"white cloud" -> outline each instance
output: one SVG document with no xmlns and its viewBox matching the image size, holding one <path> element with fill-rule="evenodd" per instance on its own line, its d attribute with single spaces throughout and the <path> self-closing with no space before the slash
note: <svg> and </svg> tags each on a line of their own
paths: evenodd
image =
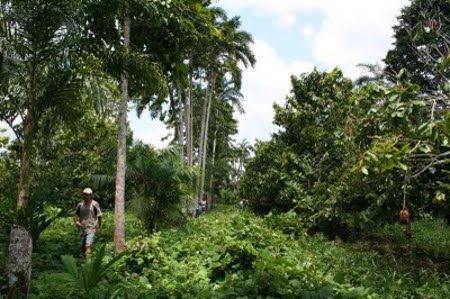
<svg viewBox="0 0 450 299">
<path fill-rule="evenodd" d="M 316 30 L 312 24 L 306 24 L 300 27 L 300 31 L 301 35 L 302 35 L 307 38 L 311 38 L 315 35 L 316 31 Z"/>
<path fill-rule="evenodd" d="M 330 1 L 322 8 L 325 13 L 326 17 L 323 21 L 318 32 L 313 38 L 313 54 L 317 62 L 321 63 L 328 68 L 338 66 L 342 68 L 347 76 L 355 78 L 362 74 L 362 71 L 355 66 L 359 63 L 377 63 L 384 57 L 392 42 L 392 38 L 393 32 L 391 28 L 396 22 L 396 16 L 400 13 L 400 9 L 410 1 L 404 0 L 381 0 L 375 1 L 348 0 L 344 1 Z"/>
<path fill-rule="evenodd" d="M 239 126 L 238 140 L 246 139 L 253 143 L 255 139 L 266 140 L 270 138 L 270 134 L 276 131 L 277 127 L 272 124 L 274 113 L 272 106 L 274 102 L 283 103 L 291 88 L 290 80 L 290 76 L 294 74 L 298 75 L 313 69 L 313 64 L 305 61 L 299 61 L 285 62 L 279 55 L 268 43 L 260 40 L 256 40 L 252 48 L 257 58 L 257 63 L 254 69 L 248 69 L 244 71 L 242 92 L 245 98 L 244 104 L 245 114 L 238 116 Z"/>
<path fill-rule="evenodd" d="M 400 13 L 400 9 L 409 3 L 409 0 L 285 0 L 278 1 L 269 0 L 223 0 L 219 3 L 226 8 L 237 10 L 245 8 L 251 9 L 274 19 L 275 23 L 287 26 L 296 26 L 298 14 L 309 13 L 313 11 L 324 16 L 318 29 L 307 25 L 300 27 L 300 33 L 304 36 L 312 38 L 312 51 L 316 63 L 320 63 L 328 69 L 337 66 L 341 67 L 348 76 L 355 78 L 362 72 L 355 66 L 359 63 L 375 63 L 380 61 L 385 55 L 392 42 L 393 33 L 391 28 L 396 22 L 396 16 Z"/>
</svg>

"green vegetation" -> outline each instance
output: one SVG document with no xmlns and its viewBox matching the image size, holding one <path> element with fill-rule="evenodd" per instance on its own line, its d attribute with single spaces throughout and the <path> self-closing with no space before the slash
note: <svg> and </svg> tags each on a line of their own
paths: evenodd
<svg viewBox="0 0 450 299">
<path fill-rule="evenodd" d="M 402 10 L 395 28 L 395 47 L 386 54 L 386 67 L 361 64 L 373 73 L 352 81 L 338 69 L 291 75 L 292 88 L 284 103 L 275 104 L 274 124 L 281 128 L 267 140 L 252 145 L 232 139 L 238 131 L 236 112 L 243 113 L 241 88 L 244 68 L 255 66 L 256 58 L 252 50 L 253 36 L 242 29 L 240 16 L 230 16 L 211 0 L 19 0 L 2 2 L 0 10 L 0 121 L 8 125 L 15 138 L 4 137 L 6 130 L 0 130 L 0 265 L 6 264 L 6 277 L 0 276 L 0 297 L 16 298 L 450 298 L 450 207 L 448 203 L 450 196 L 450 5 L 447 0 L 414 0 Z M 84 187 L 93 187 L 93 196 L 105 211 L 103 231 L 96 235 L 93 256 L 84 259 L 72 215 Z M 126 121 L 129 103 L 140 117 L 146 109 L 152 118 L 158 118 L 174 133 L 166 136 L 171 145 L 160 150 L 134 139 Z M 205 210 L 209 212 L 197 219 L 191 216 Z"/>
<path fill-rule="evenodd" d="M 419 86 L 411 84 L 400 73 L 394 85 L 377 82 L 365 83 L 357 89 L 339 70 L 329 72 L 320 72 L 316 70 L 298 77 L 292 77 L 292 92 L 284 106 L 275 105 L 275 123 L 282 128 L 268 142 L 261 142 L 256 145 L 255 157 L 248 164 L 240 186 L 241 197 L 249 200 L 250 208 L 261 215 L 270 212 L 284 212 L 294 209 L 312 232 L 320 231 L 330 235 L 338 235 L 346 238 L 373 226 L 396 220 L 399 212 L 404 207 L 410 208 L 415 218 L 419 213 L 448 218 L 450 214 L 444 199 L 449 196 L 448 181 L 450 177 L 446 166 L 449 161 L 450 115 L 446 109 L 433 108 L 434 96 L 425 97 Z"/>
<path fill-rule="evenodd" d="M 113 295 L 117 298 L 234 298 L 238 297 L 331 298 L 445 298 L 450 295 L 450 281 L 446 274 L 450 260 L 450 252 L 443 239 L 450 234 L 450 230 L 439 221 L 427 220 L 414 223 L 413 251 L 409 254 L 399 225 L 390 225 L 372 235 L 377 241 L 369 238 L 355 243 L 344 243 L 338 240 L 330 241 L 320 236 L 308 236 L 292 213 L 261 217 L 229 207 L 222 207 L 197 219 L 190 219 L 184 228 L 164 230 L 151 236 L 138 235 L 142 227 L 139 221 L 130 215 L 127 229 L 130 233 L 127 251 L 99 282 L 86 293 L 97 298 L 109 298 Z M 84 296 L 84 291 L 79 291 L 70 296 L 70 274 L 64 269 L 63 260 L 79 272 L 88 267 L 83 260 L 77 262 L 78 268 L 61 256 L 69 254 L 79 256 L 79 242 L 70 218 L 65 218 L 54 223 L 42 236 L 41 243 L 35 254 L 33 293 L 41 298 L 68 298 Z M 112 213 L 106 213 L 105 229 L 98 239 L 99 243 L 107 244 L 104 265 L 112 259 Z M 101 245 L 97 245 L 93 260 L 101 254 Z M 424 259 L 433 256 L 434 260 Z"/>
</svg>

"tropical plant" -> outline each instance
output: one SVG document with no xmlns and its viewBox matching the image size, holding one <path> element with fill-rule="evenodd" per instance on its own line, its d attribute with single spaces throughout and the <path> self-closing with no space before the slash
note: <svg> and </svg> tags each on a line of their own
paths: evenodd
<svg viewBox="0 0 450 299">
<path fill-rule="evenodd" d="M 106 246 L 104 245 L 96 252 L 94 257 L 87 259 L 83 264 L 79 265 L 74 257 L 66 255 L 62 257 L 65 273 L 56 273 L 51 275 L 55 282 L 64 288 L 66 298 L 78 297 L 85 298 L 92 298 L 93 294 L 101 295 L 95 292 L 95 291 L 106 278 L 113 265 L 117 263 L 126 253 L 126 251 L 124 251 L 110 259 L 106 261 Z"/>
<path fill-rule="evenodd" d="M 184 224 L 184 217 L 180 200 L 182 198 L 190 198 L 194 191 L 193 187 L 191 183 L 195 177 L 195 173 L 189 166 L 185 165 L 176 149 L 168 149 L 158 152 L 142 144 L 136 144 L 133 150 L 132 157 L 127 176 L 133 186 L 134 200 L 132 204 L 142 217 L 148 230 L 152 232 L 166 226 Z"/>
<path fill-rule="evenodd" d="M 127 188 L 131 198 L 129 202 L 131 209 L 141 216 L 147 229 L 151 232 L 167 226 L 183 224 L 184 220 L 180 198 L 190 198 L 194 191 L 193 187 L 191 183 L 195 177 L 196 173 L 193 169 L 184 164 L 176 148 L 174 148 L 158 151 L 138 141 L 130 150 L 127 168 Z M 92 180 L 94 186 L 98 188 L 104 188 L 111 185 L 115 179 L 110 175 L 95 175 Z"/>
<path fill-rule="evenodd" d="M 238 17 L 228 19 L 223 10 L 217 9 L 213 12 L 216 18 L 217 26 L 222 36 L 216 37 L 214 35 L 212 40 L 206 42 L 206 46 L 208 50 L 206 56 L 207 65 L 206 69 L 208 86 L 203 103 L 199 141 L 199 165 L 201 169 L 201 173 L 198 184 L 198 198 L 202 198 L 204 190 L 206 171 L 206 164 L 208 137 L 212 102 L 216 91 L 217 83 L 226 74 L 232 75 L 231 76 L 235 91 L 240 91 L 241 84 L 242 70 L 237 66 L 240 62 L 246 67 L 255 65 L 256 59 L 249 45 L 254 41 L 250 34 L 239 29 L 241 22 Z"/>
</svg>

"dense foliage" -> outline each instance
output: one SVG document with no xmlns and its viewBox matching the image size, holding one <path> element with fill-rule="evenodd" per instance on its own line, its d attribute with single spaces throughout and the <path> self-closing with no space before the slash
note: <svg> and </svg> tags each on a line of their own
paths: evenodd
<svg viewBox="0 0 450 299">
<path fill-rule="evenodd" d="M 398 247 L 398 251 L 388 243 L 377 241 L 379 247 L 363 243 L 352 245 L 327 241 L 319 236 L 309 237 L 299 223 L 297 215 L 291 213 L 260 218 L 250 213 L 237 211 L 233 208 L 220 209 L 197 219 L 190 219 L 185 228 L 164 230 L 151 236 L 139 236 L 129 241 L 129 250 L 108 272 L 100 281 L 86 292 L 76 285 L 76 297 L 104 298 L 115 294 L 116 298 L 170 298 L 174 297 L 193 298 L 277 297 L 292 298 L 443 298 L 449 295 L 450 283 L 439 267 L 446 264 L 421 261 L 424 253 L 441 259 L 449 254 L 442 241 L 449 233 L 447 228 L 433 221 L 417 222 L 415 226 L 418 233 L 413 239 L 415 253 L 404 256 L 405 244 L 400 225 L 388 226 L 379 232 L 382 236 L 390 236 Z M 33 292 L 41 298 L 65 297 L 74 290 L 72 273 L 87 272 L 88 264 L 68 262 L 71 266 L 67 268 L 68 258 L 56 258 L 53 254 L 68 254 L 64 248 L 48 253 L 47 248 L 64 234 L 67 240 L 75 240 L 69 218 L 54 224 L 44 235 L 45 242 L 36 254 L 37 270 Z M 103 239 L 112 233 L 111 216 L 107 214 Z M 111 259 L 109 248 L 98 272 L 90 271 L 91 275 L 98 273 Z M 48 260 L 59 273 L 40 272 L 48 267 L 43 263 Z M 130 221 L 129 231 L 134 235 L 140 231 L 138 223 Z M 49 254 L 53 256 L 50 260 L 43 258 Z M 441 234 L 432 234 L 437 229 Z"/>
<path fill-rule="evenodd" d="M 422 96 L 418 87 L 399 78 L 396 85 L 387 86 L 382 83 L 367 83 L 356 90 L 338 69 L 328 73 L 315 72 L 292 78 L 292 93 L 283 107 L 275 105 L 275 123 L 282 128 L 271 140 L 257 145 L 255 157 L 248 165 L 241 186 L 241 195 L 249 201 L 251 208 L 261 214 L 295 209 L 313 230 L 322 230 L 332 234 L 345 235 L 350 232 L 356 232 L 371 225 L 394 221 L 405 201 L 415 216 L 428 213 L 448 217 L 448 210 L 442 205 L 448 193 L 446 181 L 448 176 L 445 166 L 448 160 L 449 116 L 447 112 L 430 107 L 428 99 Z"/>
<path fill-rule="evenodd" d="M 398 17 L 399 23 L 393 27 L 395 32 L 395 47 L 387 53 L 385 60 L 387 73 L 399 73 L 403 68 L 411 72 L 411 81 L 421 86 L 428 92 L 435 92 L 443 87 L 449 79 L 450 73 L 447 69 L 442 69 L 436 66 L 436 62 L 442 62 L 444 58 L 449 55 L 448 51 L 450 43 L 449 37 L 450 35 L 450 3 L 445 0 L 413 0 L 410 4 L 403 9 L 401 15 Z"/>
</svg>

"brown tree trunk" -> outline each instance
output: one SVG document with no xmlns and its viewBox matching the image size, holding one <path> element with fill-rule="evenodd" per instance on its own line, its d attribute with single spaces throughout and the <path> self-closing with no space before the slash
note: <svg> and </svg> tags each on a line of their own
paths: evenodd
<svg viewBox="0 0 450 299">
<path fill-rule="evenodd" d="M 117 159 L 116 181 L 115 202 L 115 208 L 114 212 L 115 218 L 114 245 L 115 252 L 123 251 L 126 247 L 125 238 L 125 187 L 126 163 L 126 146 L 127 124 L 128 85 L 128 74 L 126 70 L 124 70 L 121 76 L 120 85 L 120 96 L 118 121 L 119 125 Z M 124 23 L 123 27 L 124 31 L 123 36 L 124 40 L 123 44 L 125 53 L 129 53 L 130 33 L 130 19 L 128 16 L 124 18 Z"/>
<path fill-rule="evenodd" d="M 34 113 L 30 110 L 25 118 L 24 123 L 24 129 L 23 144 L 22 155 L 20 163 L 19 177 L 18 198 L 18 208 L 23 208 L 29 203 L 30 191 L 31 165 L 31 160 L 33 148 L 33 143 L 35 131 Z"/>
<path fill-rule="evenodd" d="M 9 293 L 8 298 L 27 298 L 31 284 L 32 250 L 32 240 L 31 236 L 26 229 L 18 225 L 14 225 L 11 230 L 8 255 L 7 272 L 8 280 L 7 284 Z M 33 149 L 33 143 L 35 132 L 35 117 L 32 109 L 29 109 L 28 113 L 24 120 L 24 125 L 23 146 L 19 174 L 18 201 L 18 209 L 24 209 L 29 204 L 30 196 L 31 160 Z"/>
</svg>

